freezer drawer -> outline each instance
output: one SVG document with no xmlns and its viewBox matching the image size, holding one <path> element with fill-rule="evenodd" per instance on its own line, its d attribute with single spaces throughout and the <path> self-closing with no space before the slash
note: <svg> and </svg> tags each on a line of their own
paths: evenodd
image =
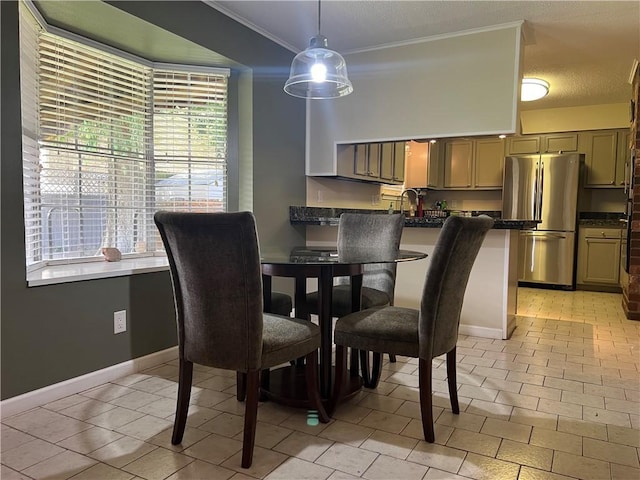
<svg viewBox="0 0 640 480">
<path fill-rule="evenodd" d="M 525 282 L 559 285 L 570 287 L 574 287 L 575 245 L 575 233 L 560 231 L 538 231 L 522 230 L 519 237 L 519 280 Z"/>
</svg>

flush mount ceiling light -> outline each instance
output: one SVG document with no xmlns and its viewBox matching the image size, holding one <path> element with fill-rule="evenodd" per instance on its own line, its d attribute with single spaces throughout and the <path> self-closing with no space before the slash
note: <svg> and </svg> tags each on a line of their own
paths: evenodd
<svg viewBox="0 0 640 480">
<path fill-rule="evenodd" d="M 532 101 L 540 99 L 547 95 L 549 91 L 549 83 L 541 79 L 535 78 L 523 78 L 522 82 L 521 93 L 521 101 Z"/>
<path fill-rule="evenodd" d="M 351 93 L 354 89 L 347 75 L 346 62 L 340 54 L 328 48 L 327 38 L 320 34 L 320 15 L 321 9 L 319 0 L 318 5 L 318 34 L 311 38 L 309 48 L 297 54 L 292 62 L 289 79 L 285 82 L 284 91 L 292 96 L 311 99 L 326 99 L 342 97 Z"/>
</svg>

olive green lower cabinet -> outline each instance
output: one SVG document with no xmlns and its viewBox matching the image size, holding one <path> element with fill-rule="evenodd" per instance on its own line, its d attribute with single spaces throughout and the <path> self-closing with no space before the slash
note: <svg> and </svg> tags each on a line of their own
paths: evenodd
<svg viewBox="0 0 640 480">
<path fill-rule="evenodd" d="M 620 291 L 619 281 L 620 265 L 621 230 L 617 228 L 594 228 L 580 228 L 579 233 L 577 280 L 577 287 L 581 289 L 601 291 Z"/>
</svg>

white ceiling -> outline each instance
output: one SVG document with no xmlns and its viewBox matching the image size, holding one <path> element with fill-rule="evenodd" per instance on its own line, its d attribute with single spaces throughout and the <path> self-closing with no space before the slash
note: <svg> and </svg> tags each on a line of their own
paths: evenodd
<svg viewBox="0 0 640 480">
<path fill-rule="evenodd" d="M 329 47 L 343 54 L 364 49 L 524 20 L 525 26 L 524 76 L 539 77 L 551 82 L 550 94 L 541 101 L 522 103 L 522 109 L 563 107 L 628 102 L 632 93 L 628 80 L 634 59 L 640 59 L 640 1 L 426 1 L 326 0 L 321 3 L 321 33 L 328 38 Z M 314 1 L 239 1 L 222 1 L 204 0 L 208 4 L 268 37 L 296 53 L 308 46 L 309 39 L 318 32 L 318 3 Z"/>
</svg>

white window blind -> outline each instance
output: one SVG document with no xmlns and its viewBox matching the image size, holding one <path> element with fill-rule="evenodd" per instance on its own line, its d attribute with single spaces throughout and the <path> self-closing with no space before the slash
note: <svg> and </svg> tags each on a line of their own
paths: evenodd
<svg viewBox="0 0 640 480">
<path fill-rule="evenodd" d="M 151 108 L 151 69 L 135 63 L 47 33 L 41 33 L 40 44 L 40 140 L 42 240 L 43 260 L 95 256 L 101 246 L 117 247 L 123 252 L 146 251 L 144 234 L 138 228 L 138 222 L 150 205 L 145 198 L 145 180 L 151 159 L 147 154 L 151 140 L 150 112 Z"/>
<path fill-rule="evenodd" d="M 39 33 L 33 28 L 20 39 L 24 69 L 31 68 L 33 74 L 24 76 L 22 83 L 26 246 L 27 264 L 96 256 L 100 254 L 100 247 L 116 247 L 126 254 L 150 254 L 162 248 L 153 219 L 156 210 L 226 211 L 227 75 L 219 72 L 188 71 L 188 67 L 156 69 L 44 31 Z"/>
<path fill-rule="evenodd" d="M 20 8 L 20 79 L 21 97 L 23 176 L 25 231 L 25 240 L 27 264 L 31 264 L 42 260 L 41 249 L 40 180 L 38 141 L 39 136 L 38 113 L 39 106 L 38 97 L 38 39 L 39 27 L 36 21 L 27 9 Z"/>
<path fill-rule="evenodd" d="M 185 210 L 197 212 L 214 212 L 226 210 L 227 162 L 227 76 L 202 73 L 162 70 L 154 70 L 153 128 L 154 132 L 155 204 L 157 209 L 172 210 Z"/>
</svg>

